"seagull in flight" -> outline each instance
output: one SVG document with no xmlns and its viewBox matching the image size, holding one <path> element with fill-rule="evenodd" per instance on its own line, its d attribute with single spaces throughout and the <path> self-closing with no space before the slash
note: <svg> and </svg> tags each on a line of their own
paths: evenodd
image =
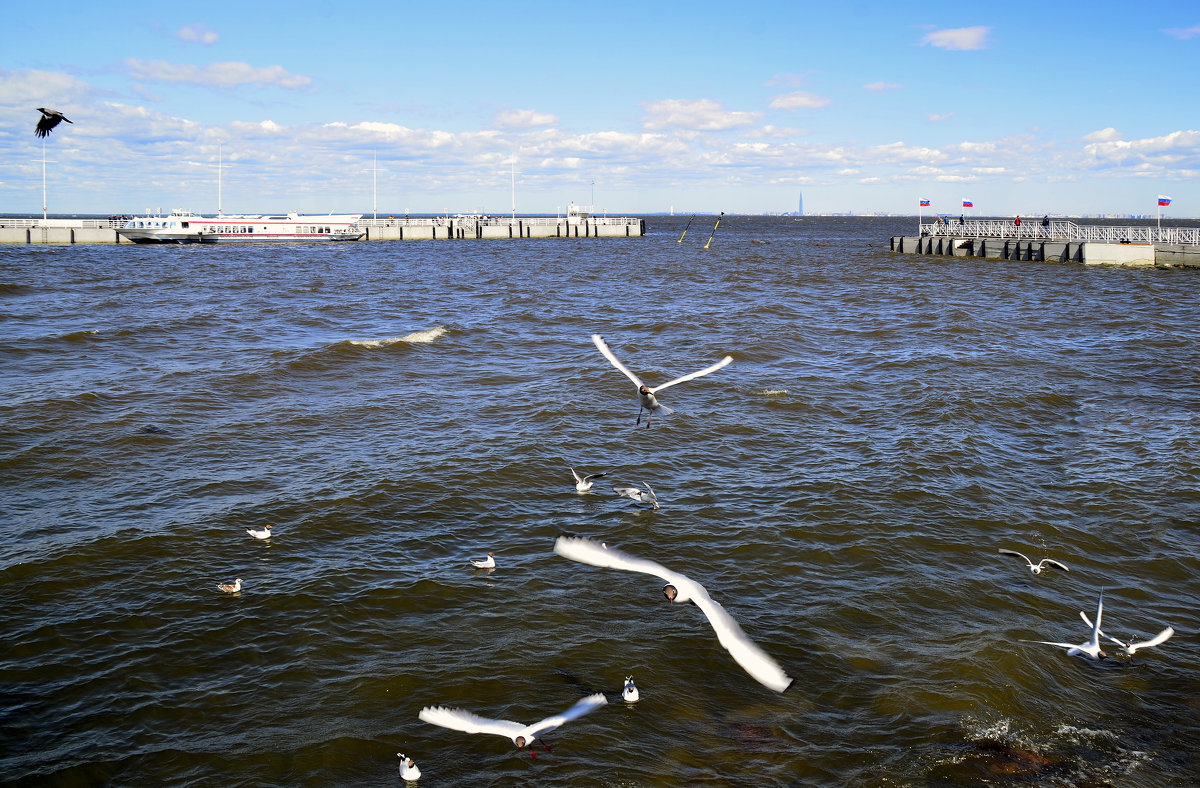
<svg viewBox="0 0 1200 788">
<path fill-rule="evenodd" d="M 1108 639 L 1122 648 L 1131 661 L 1135 653 L 1142 648 L 1149 648 L 1159 645 L 1169 639 L 1174 633 L 1173 628 L 1169 626 L 1149 640 L 1140 642 L 1124 641 L 1112 637 L 1100 630 L 1100 636 Z M 1089 627 L 1092 623 L 1084 612 L 1080 610 L 1080 616 Z"/>
<path fill-rule="evenodd" d="M 232 584 L 225 583 L 217 585 L 217 588 L 222 591 L 228 593 L 236 593 L 240 591 L 242 587 L 242 579 L 239 578 Z"/>
<path fill-rule="evenodd" d="M 751 677 L 776 692 L 785 692 L 794 680 L 781 669 L 777 662 L 752 641 L 722 606 L 713 600 L 702 585 L 653 561 L 637 558 L 589 539 L 577 537 L 561 536 L 555 541 L 554 552 L 568 559 L 595 566 L 649 574 L 664 579 L 663 593 L 671 603 L 692 602 L 706 615 L 720 643 Z"/>
<path fill-rule="evenodd" d="M 607 472 L 598 473 L 581 476 L 571 468 L 571 471 L 576 481 L 575 487 L 578 493 L 585 493 L 591 490 L 593 486 L 593 479 L 601 478 L 606 476 Z"/>
<path fill-rule="evenodd" d="M 271 530 L 272 526 L 268 524 L 259 529 L 246 529 L 246 532 L 253 537 L 257 539 L 269 539 L 271 536 Z"/>
<path fill-rule="evenodd" d="M 35 135 L 41 138 L 45 138 L 61 121 L 72 122 L 57 110 L 41 107 L 37 109 L 43 114 L 39 120 L 35 129 Z"/>
<path fill-rule="evenodd" d="M 1034 575 L 1038 575 L 1048 566 L 1054 567 L 1063 571 L 1069 572 L 1068 567 L 1064 564 L 1051 558 L 1044 558 L 1036 565 L 1027 557 L 1023 554 L 1014 550 L 1002 548 L 998 552 L 1003 555 L 1010 555 L 1017 556 L 1025 560 Z"/>
<path fill-rule="evenodd" d="M 519 750 L 531 745 L 534 741 L 553 731 L 565 723 L 591 712 L 609 702 L 603 693 L 596 693 L 580 700 L 564 712 L 547 718 L 531 725 L 523 725 L 517 722 L 487 718 L 459 709 L 440 706 L 427 706 L 420 711 L 419 718 L 428 723 L 467 733 L 479 733 L 500 735 L 511 739 Z M 543 739 L 542 744 L 549 749 Z"/>
<path fill-rule="evenodd" d="M 631 485 L 614 485 L 613 490 L 618 496 L 627 497 L 638 502 L 651 504 L 655 510 L 660 508 L 657 502 L 655 493 L 648 483 L 643 482 L 646 487 L 646 491 Z"/>
<path fill-rule="evenodd" d="M 1108 655 L 1100 648 L 1100 639 L 1102 634 L 1100 629 L 1103 609 L 1103 590 L 1101 590 L 1094 624 L 1088 622 L 1092 629 L 1092 636 L 1090 640 L 1082 644 L 1073 644 L 1057 642 L 1039 641 L 1023 641 L 1056 646 L 1066 648 L 1068 656 L 1083 655 L 1095 661 L 1104 660 Z"/>
<path fill-rule="evenodd" d="M 697 378 L 719 370 L 733 361 L 732 357 L 727 355 L 717 363 L 704 369 L 678 378 L 652 388 L 646 385 L 616 357 L 600 335 L 592 334 L 593 342 L 603 355 L 637 387 L 640 406 L 637 422 L 640 426 L 641 410 L 647 410 L 647 429 L 653 412 L 660 410 L 667 414 L 673 411 L 657 401 L 654 395 L 658 392 L 671 386 Z"/>
<path fill-rule="evenodd" d="M 478 560 L 472 559 L 471 562 L 476 568 L 489 569 L 493 569 L 496 565 L 493 552 L 489 552 L 484 560 Z"/>
</svg>

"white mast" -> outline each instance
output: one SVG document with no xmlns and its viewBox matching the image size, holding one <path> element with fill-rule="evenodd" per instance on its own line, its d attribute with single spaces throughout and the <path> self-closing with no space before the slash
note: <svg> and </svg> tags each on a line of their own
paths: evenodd
<svg viewBox="0 0 1200 788">
<path fill-rule="evenodd" d="M 218 180 L 218 216 L 223 215 L 222 206 L 221 175 L 222 161 L 222 148 L 219 142 Z"/>
<path fill-rule="evenodd" d="M 42 163 L 43 185 L 43 220 L 45 221 L 47 217 L 46 169 L 45 138 L 43 135 L 42 144 Z"/>
<path fill-rule="evenodd" d="M 373 218 L 377 220 L 378 217 L 377 212 L 377 151 L 373 151 Z"/>
<path fill-rule="evenodd" d="M 515 152 L 510 161 L 510 173 L 512 196 L 512 220 L 515 225 Z"/>
</svg>

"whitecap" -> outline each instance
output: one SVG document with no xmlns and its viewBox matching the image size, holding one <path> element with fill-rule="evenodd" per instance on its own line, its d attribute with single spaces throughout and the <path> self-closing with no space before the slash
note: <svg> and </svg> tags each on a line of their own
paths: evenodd
<svg viewBox="0 0 1200 788">
<path fill-rule="evenodd" d="M 788 394 L 788 389 L 764 389 L 759 393 L 763 396 L 782 396 Z"/>
<path fill-rule="evenodd" d="M 349 344 L 361 347 L 386 347 L 397 343 L 418 344 L 426 344 L 431 343 L 447 333 L 447 329 L 443 326 L 438 326 L 432 329 L 415 332 L 402 337 L 396 337 L 380 340 L 349 340 Z"/>
</svg>

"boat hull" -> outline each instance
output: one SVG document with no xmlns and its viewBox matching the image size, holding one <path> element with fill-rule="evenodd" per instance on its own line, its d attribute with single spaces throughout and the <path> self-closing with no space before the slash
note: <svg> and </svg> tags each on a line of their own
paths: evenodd
<svg viewBox="0 0 1200 788">
<path fill-rule="evenodd" d="M 367 233 L 355 225 L 362 215 L 334 215 L 309 216 L 292 213 L 285 215 L 240 215 L 208 217 L 183 211 L 176 211 L 167 216 L 134 217 L 116 232 L 125 239 L 135 243 L 191 243 L 352 241 L 360 239 Z"/>
</svg>

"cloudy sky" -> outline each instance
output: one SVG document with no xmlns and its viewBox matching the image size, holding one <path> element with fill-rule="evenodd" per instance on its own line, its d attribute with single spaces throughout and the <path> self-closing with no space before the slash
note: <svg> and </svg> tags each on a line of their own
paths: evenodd
<svg viewBox="0 0 1200 788">
<path fill-rule="evenodd" d="M 1173 198 L 1167 215 L 1200 217 L 1200 6 L 1193 1 L 1058 3 L 561 2 L 345 4 L 291 0 L 273 3 L 21 3 L 8 6 L 0 36 L 0 212 L 38 214 L 42 203 L 42 144 L 33 134 L 40 105 L 59 109 L 74 122 L 56 128 L 45 145 L 49 212 L 131 213 L 153 208 L 216 211 L 221 158 L 221 207 L 227 212 L 510 212 L 514 181 L 518 213 L 553 213 L 573 202 L 613 213 L 794 211 L 802 193 L 805 212 L 914 213 L 921 198 L 954 215 L 969 198 L 978 214 L 1155 214 L 1158 194 Z"/>
</svg>

